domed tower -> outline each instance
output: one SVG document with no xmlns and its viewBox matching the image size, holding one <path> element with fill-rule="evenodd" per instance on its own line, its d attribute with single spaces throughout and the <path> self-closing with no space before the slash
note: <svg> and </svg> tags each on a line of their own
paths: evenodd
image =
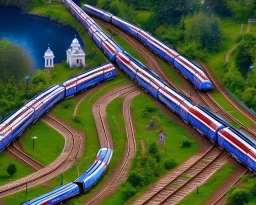
<svg viewBox="0 0 256 205">
<path fill-rule="evenodd" d="M 77 38 L 74 38 L 72 42 L 70 48 L 66 51 L 67 55 L 67 63 L 68 63 L 70 67 L 84 67 L 85 65 L 85 53 L 81 47 L 81 46 Z"/>
<path fill-rule="evenodd" d="M 44 55 L 45 63 L 45 68 L 53 68 L 54 66 L 54 59 L 55 57 L 51 49 L 50 48 L 49 46 Z"/>
</svg>

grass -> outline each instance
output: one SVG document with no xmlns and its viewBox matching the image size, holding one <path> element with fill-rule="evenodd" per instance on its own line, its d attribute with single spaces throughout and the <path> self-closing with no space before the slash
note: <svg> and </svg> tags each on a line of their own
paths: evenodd
<svg viewBox="0 0 256 205">
<path fill-rule="evenodd" d="M 153 14 L 154 13 L 150 11 L 140 10 L 136 10 L 135 13 L 135 21 L 140 25 L 142 25 L 146 23 Z"/>
<path fill-rule="evenodd" d="M 252 122 L 246 118 L 243 114 L 238 111 L 237 110 L 236 108 L 232 106 L 226 98 L 219 92 L 213 91 L 212 94 L 213 97 L 220 106 L 221 104 L 221 107 L 235 118 L 245 125 L 246 126 L 251 127 L 249 126 L 253 126 L 253 122 Z"/>
<path fill-rule="evenodd" d="M 38 121 L 37 123 L 30 127 L 28 129 L 19 139 L 19 141 L 24 152 L 44 165 L 47 165 L 54 161 L 61 153 L 63 149 L 65 141 L 64 137 L 62 135 L 42 121 Z M 34 151 L 33 148 L 33 140 L 30 138 L 34 136 L 38 137 L 36 138 L 34 145 Z"/>
<path fill-rule="evenodd" d="M 29 167 L 25 164 L 19 160 L 18 160 L 10 154 L 5 151 L 1 153 L 0 158 L 0 165 L 1 163 L 0 170 L 0 185 L 2 185 L 7 183 L 11 180 L 10 179 L 13 181 L 26 176 L 32 173 L 33 171 L 33 169 Z M 11 178 L 6 171 L 7 168 L 9 164 L 10 164 L 13 163 L 15 164 L 17 168 L 17 171 Z"/>
<path fill-rule="evenodd" d="M 202 185 L 198 188 L 199 193 L 197 195 L 197 191 L 195 190 L 180 202 L 178 205 L 197 204 L 197 205 L 204 204 L 204 203 L 213 193 L 216 190 L 223 184 L 232 173 L 235 169 L 235 166 L 229 163 L 227 163 L 224 165 L 211 177 Z"/>
<path fill-rule="evenodd" d="M 174 122 L 169 116 L 164 113 L 152 102 L 152 98 L 145 94 L 141 94 L 135 98 L 131 105 L 131 111 L 135 128 L 135 135 L 137 147 L 137 153 L 136 157 L 134 161 L 142 156 L 142 151 L 141 140 L 143 140 L 147 146 L 148 145 L 153 142 L 158 143 L 158 135 L 159 129 L 153 130 L 150 131 L 146 129 L 152 116 L 158 116 L 161 120 L 161 125 L 167 135 L 166 140 L 166 159 L 165 156 L 165 146 L 159 146 L 160 154 L 162 160 L 159 165 L 161 171 L 160 176 L 166 174 L 168 171 L 164 167 L 165 160 L 170 159 L 175 159 L 178 165 L 177 166 L 194 154 L 195 154 L 199 147 L 199 144 L 181 127 Z M 119 204 L 123 204 L 122 196 L 122 192 L 120 187 L 116 193 L 112 196 L 107 199 L 103 202 L 104 205 Z M 193 142 L 191 148 L 181 148 L 182 137 L 186 137 Z M 143 118 L 141 115 L 145 108 L 145 106 L 150 104 L 153 109 L 148 115 L 147 117 Z M 139 191 L 136 196 L 140 195 L 149 187 L 141 187 Z M 131 203 L 132 199 L 124 203 L 127 204 Z"/>
<path fill-rule="evenodd" d="M 207 64 L 212 71 L 219 80 L 223 79 L 223 74 L 224 72 L 223 67 L 225 64 L 225 57 L 228 51 L 235 45 L 235 41 L 240 34 L 241 24 L 231 19 L 222 19 L 221 22 L 224 38 L 222 47 L 220 52 L 217 54 L 210 55 L 208 59 Z M 245 31 L 246 27 L 246 25 L 244 29 Z"/>
<path fill-rule="evenodd" d="M 161 66 L 161 67 L 172 81 L 179 87 L 184 88 L 184 83 L 183 83 L 184 81 L 183 76 L 180 75 L 175 68 L 166 62 L 161 59 L 159 62 Z"/>
<path fill-rule="evenodd" d="M 114 41 L 118 44 L 126 51 L 134 57 L 141 61 L 142 63 L 147 64 L 147 62 L 144 57 L 141 56 L 139 52 L 131 47 L 125 38 L 121 35 L 119 37 L 119 35 L 102 24 L 99 24 L 102 29 L 107 35 L 111 36 Z"/>
</svg>

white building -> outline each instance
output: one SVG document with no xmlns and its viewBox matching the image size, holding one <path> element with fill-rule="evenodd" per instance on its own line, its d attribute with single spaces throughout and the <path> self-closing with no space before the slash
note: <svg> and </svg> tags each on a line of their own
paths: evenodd
<svg viewBox="0 0 256 205">
<path fill-rule="evenodd" d="M 54 66 L 54 59 L 55 57 L 51 49 L 48 47 L 48 48 L 44 55 L 45 61 L 45 68 L 53 68 Z"/>
<path fill-rule="evenodd" d="M 66 51 L 67 55 L 67 62 L 70 66 L 71 67 L 84 67 L 85 65 L 85 53 L 81 47 L 76 37 L 72 42 L 72 43 L 69 49 Z"/>
</svg>

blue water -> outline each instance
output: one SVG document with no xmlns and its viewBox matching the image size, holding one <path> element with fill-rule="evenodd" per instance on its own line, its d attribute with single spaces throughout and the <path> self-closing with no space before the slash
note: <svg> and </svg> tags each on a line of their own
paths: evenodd
<svg viewBox="0 0 256 205">
<path fill-rule="evenodd" d="M 54 63 L 60 63 L 66 60 L 66 51 L 70 46 L 72 41 L 76 35 L 83 48 L 83 44 L 81 38 L 79 38 L 78 33 L 72 29 L 46 19 L 32 16 L 21 13 L 20 9 L 14 8 L 4 7 L 0 7 L 0 40 L 5 38 L 14 43 L 20 46 L 25 49 L 32 61 L 35 68 L 44 68 L 44 53 L 47 49 L 49 43 L 50 47 L 53 51 L 55 56 Z"/>
</svg>

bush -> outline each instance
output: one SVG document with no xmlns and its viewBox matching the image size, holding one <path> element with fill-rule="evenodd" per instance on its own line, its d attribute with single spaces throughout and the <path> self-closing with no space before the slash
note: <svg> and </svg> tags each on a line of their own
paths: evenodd
<svg viewBox="0 0 256 205">
<path fill-rule="evenodd" d="M 165 169 L 168 170 L 169 170 L 173 168 L 177 165 L 176 161 L 173 159 L 171 159 L 165 162 Z"/>
<path fill-rule="evenodd" d="M 182 146 L 180 147 L 184 148 L 191 147 L 192 143 L 187 137 L 184 137 L 182 140 Z"/>
<path fill-rule="evenodd" d="M 150 154 L 150 155 L 154 157 L 155 156 L 159 153 L 159 150 L 156 143 L 151 143 L 149 146 L 148 151 Z"/>
<path fill-rule="evenodd" d="M 125 185 L 121 187 L 122 197 L 124 201 L 126 201 L 136 194 L 136 189 L 133 187 L 128 183 L 125 184 Z"/>
<path fill-rule="evenodd" d="M 254 183 L 250 188 L 250 192 L 255 198 L 256 194 L 256 184 Z"/>
<path fill-rule="evenodd" d="M 134 172 L 132 172 L 128 177 L 127 179 L 130 184 L 134 187 L 141 186 L 143 181 L 143 177 L 140 173 Z"/>
<path fill-rule="evenodd" d="M 71 100 L 65 100 L 61 105 L 61 106 L 63 109 L 67 109 L 71 107 L 72 107 L 73 103 Z"/>
<path fill-rule="evenodd" d="M 160 118 L 157 116 L 153 116 L 151 120 L 150 121 L 149 125 L 148 125 L 147 129 L 151 130 L 160 128 L 161 127 Z"/>
<path fill-rule="evenodd" d="M 17 172 L 17 168 L 15 164 L 13 163 L 11 163 L 7 168 L 7 170 L 6 170 L 9 175 L 12 176 Z"/>
<path fill-rule="evenodd" d="M 78 124 L 82 122 L 81 118 L 79 116 L 75 116 L 73 119 L 75 123 L 79 123 Z"/>
<path fill-rule="evenodd" d="M 235 189 L 228 197 L 228 204 L 237 205 L 242 205 L 246 204 L 249 200 L 249 199 L 251 196 L 250 192 L 248 190 L 242 189 Z"/>
</svg>

